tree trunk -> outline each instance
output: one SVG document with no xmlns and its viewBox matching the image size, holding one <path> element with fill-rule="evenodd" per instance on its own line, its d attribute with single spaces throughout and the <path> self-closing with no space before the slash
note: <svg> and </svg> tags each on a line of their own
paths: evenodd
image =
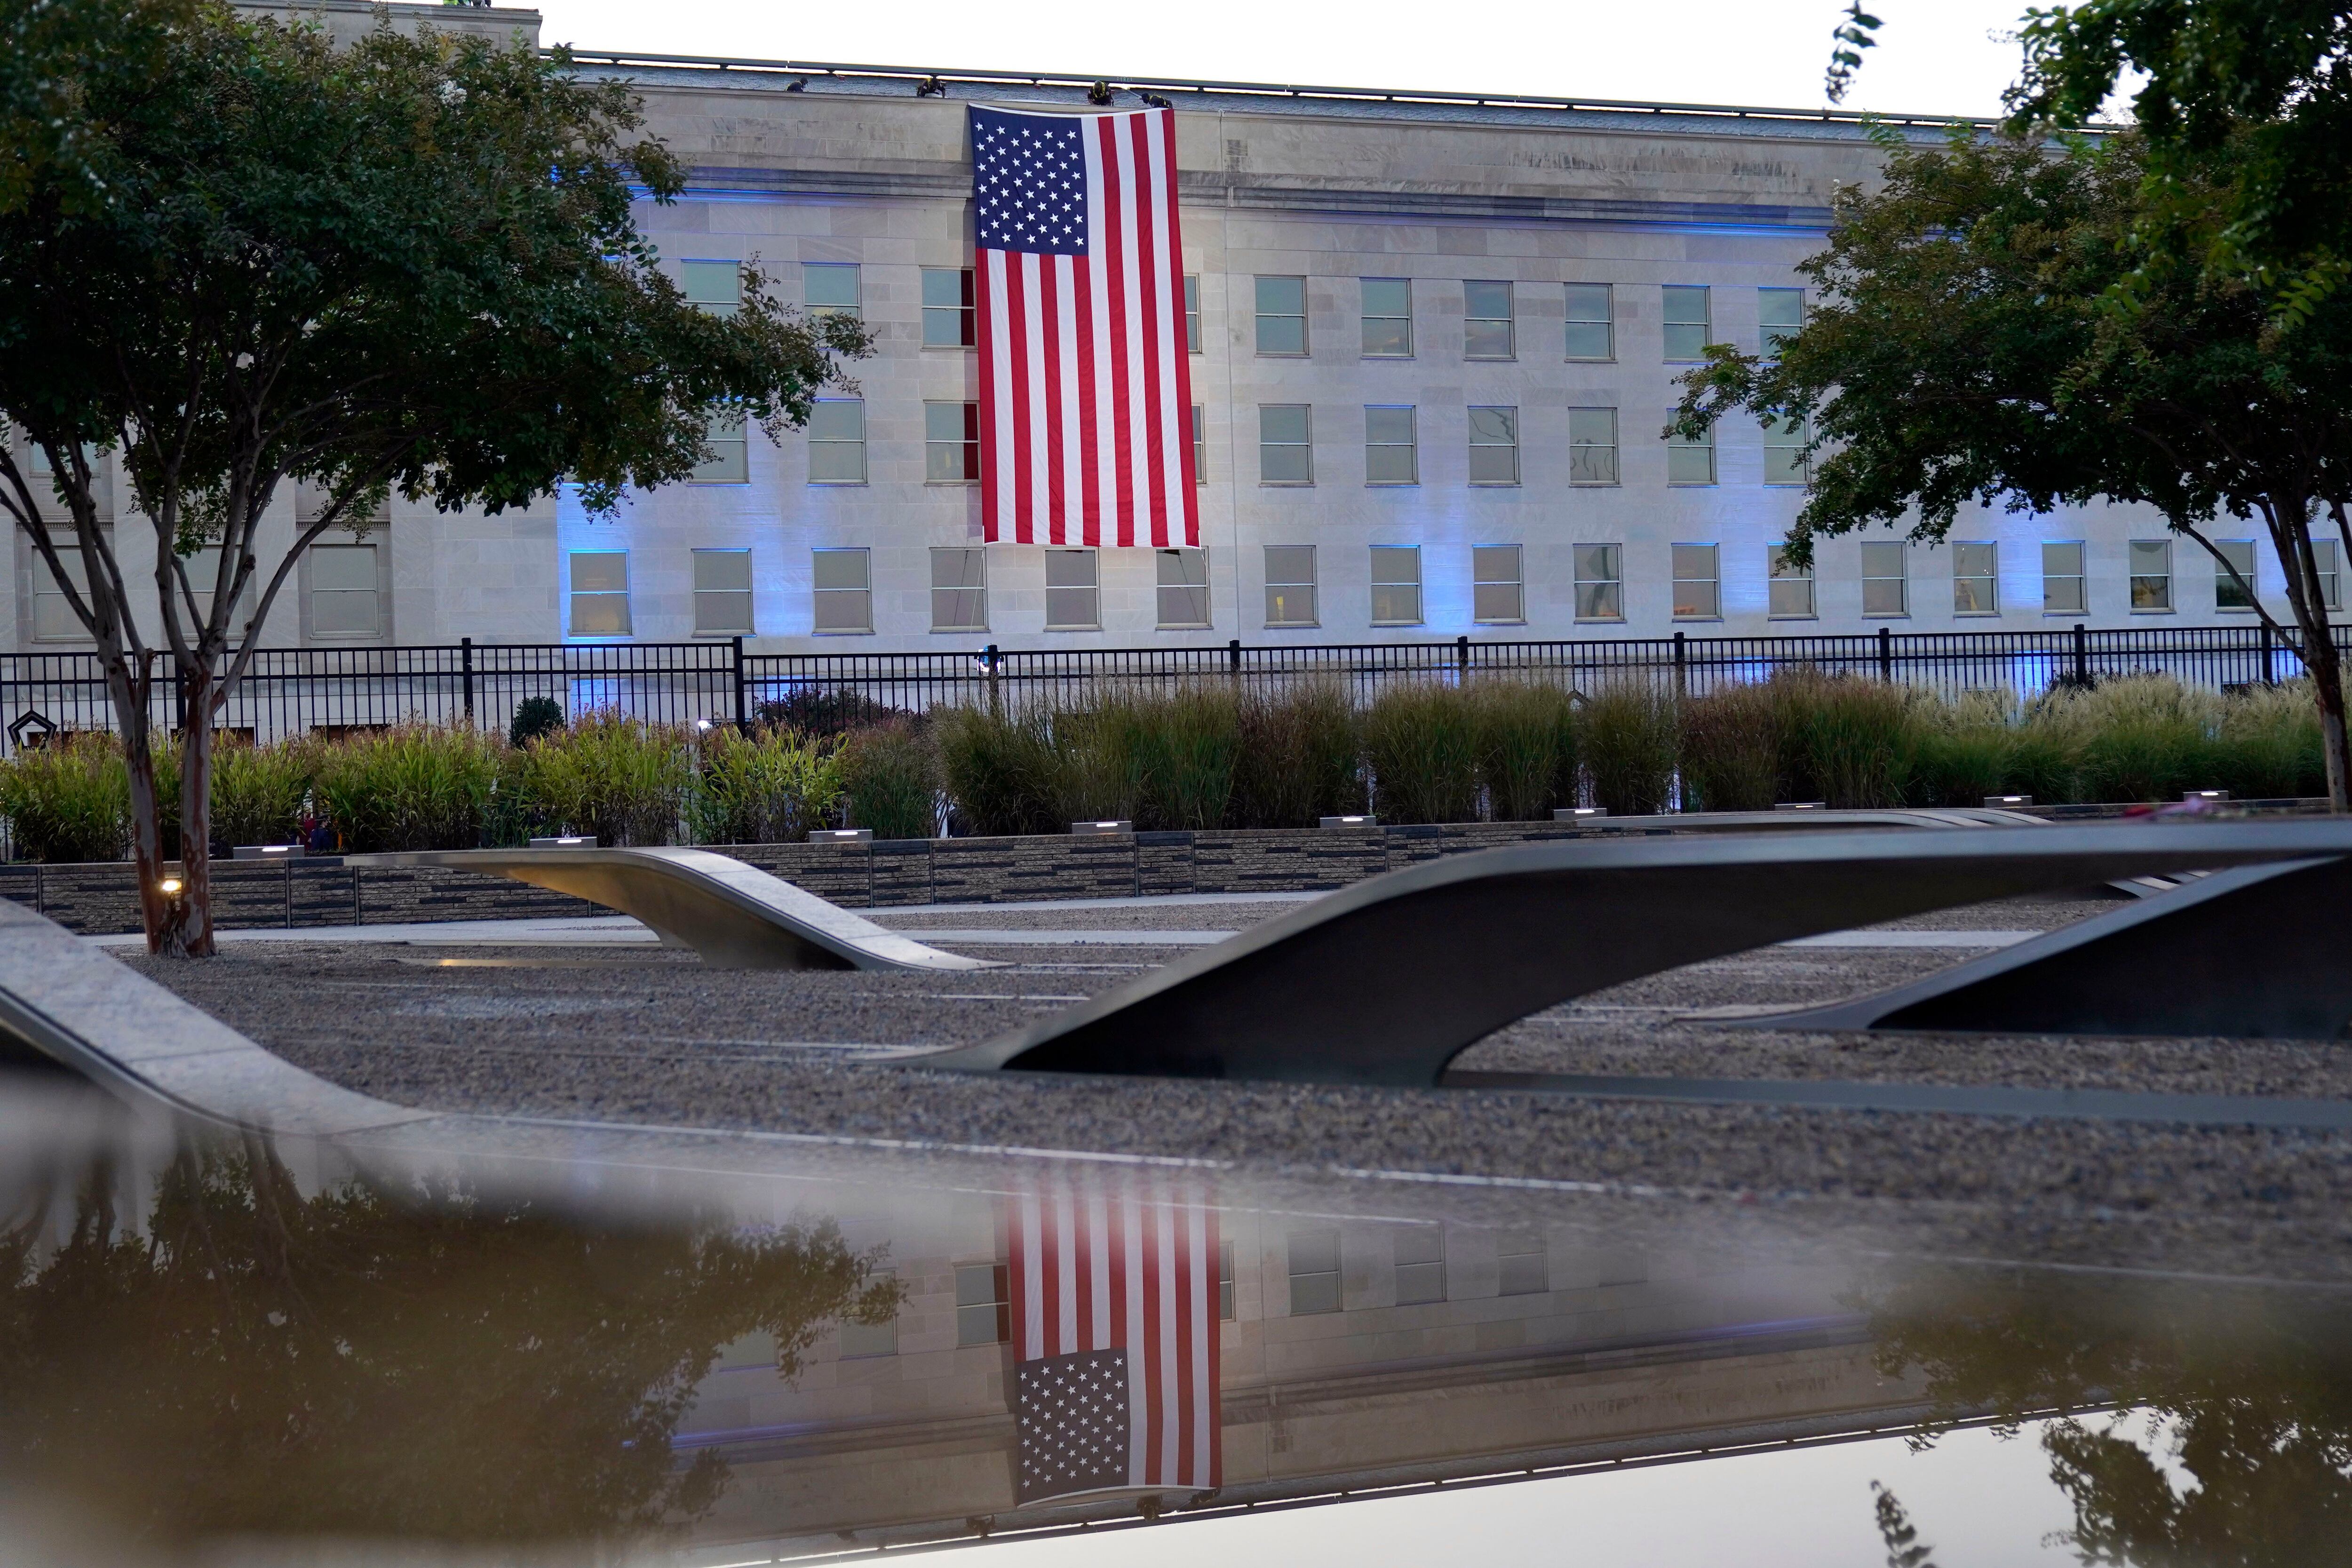
<svg viewBox="0 0 2352 1568">
<path fill-rule="evenodd" d="M 2305 664 L 2312 673 L 2320 717 L 2330 808 L 2335 813 L 2352 811 L 2352 749 L 2347 749 L 2347 726 L 2340 666 L 2330 639 L 2324 637 L 2315 640 Z"/>
<path fill-rule="evenodd" d="M 132 678 L 126 662 L 119 658 L 108 660 L 108 684 L 115 705 L 128 779 L 133 860 L 144 931 L 151 953 L 178 955 L 183 952 L 181 925 L 184 907 L 180 896 L 164 891 L 165 878 L 173 874 L 163 847 L 146 679 Z"/>
<path fill-rule="evenodd" d="M 209 850 L 211 837 L 209 788 L 215 751 L 213 673 L 199 667 L 187 673 L 185 714 L 180 756 L 181 787 L 182 895 L 181 953 L 189 957 L 210 957 L 216 951 L 210 906 Z"/>
</svg>

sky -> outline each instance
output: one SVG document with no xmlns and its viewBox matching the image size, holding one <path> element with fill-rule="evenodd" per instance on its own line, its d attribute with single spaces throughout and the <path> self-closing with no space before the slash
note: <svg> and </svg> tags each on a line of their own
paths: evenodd
<svg viewBox="0 0 2352 1568">
<path fill-rule="evenodd" d="M 744 4 L 744 0 L 672 0 L 653 8 L 622 0 L 541 0 L 544 41 L 602 49 L 803 61 L 1528 94 L 1616 100 L 1802 108 L 1822 106 L 1832 34 L 1844 10 L 1839 0 L 1486 0 L 1468 12 L 1399 0 L 1266 4 L 1265 0 L 1191 0 L 1173 7 L 1098 0 L 1013 0 L 992 6 L 940 0 L 813 6 Z M 2020 58 L 2011 36 L 2028 0 L 1873 0 L 1884 25 L 1847 106 L 1898 114 L 1995 114 Z"/>
</svg>

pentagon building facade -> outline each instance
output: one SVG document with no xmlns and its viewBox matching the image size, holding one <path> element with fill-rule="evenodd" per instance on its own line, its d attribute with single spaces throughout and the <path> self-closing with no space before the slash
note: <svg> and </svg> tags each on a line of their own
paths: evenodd
<svg viewBox="0 0 2352 1568">
<path fill-rule="evenodd" d="M 589 518 L 569 494 L 496 520 L 393 504 L 382 530 L 326 544 L 304 565 L 297 614 L 273 614 L 270 643 L 747 639 L 754 650 L 846 652 L 1501 639 L 2249 624 L 2210 558 L 2136 507 L 1975 514 L 1933 550 L 1890 533 L 1823 542 L 1812 576 L 1776 575 L 1775 549 L 1806 497 L 1801 432 L 1728 421 L 1706 446 L 1676 447 L 1661 434 L 1683 373 L 1711 342 L 1757 352 L 1801 321 L 1809 295 L 1798 264 L 1822 246 L 1836 189 L 1874 179 L 1880 154 L 1853 117 L 1114 83 L 1120 108 L 1163 96 L 1176 111 L 1203 544 L 1197 552 L 982 543 L 977 486 L 968 102 L 1087 109 L 1085 82 L 599 55 L 583 46 L 579 68 L 636 82 L 650 126 L 693 170 L 686 198 L 640 216 L 691 297 L 725 310 L 748 263 L 788 302 L 862 315 L 877 342 L 844 390 L 781 442 L 720 426 L 700 481 L 633 497 L 615 519 Z M 67 641 L 28 547 L 17 541 L 16 647 Z M 534 12 L 394 5 L 393 17 L 536 38 Z M 2267 596 L 2283 600 L 2277 564 L 2249 527 L 2225 526 Z M 336 0 L 301 8 L 347 30 L 371 13 Z M 285 498 L 288 538 L 303 500 Z"/>
</svg>

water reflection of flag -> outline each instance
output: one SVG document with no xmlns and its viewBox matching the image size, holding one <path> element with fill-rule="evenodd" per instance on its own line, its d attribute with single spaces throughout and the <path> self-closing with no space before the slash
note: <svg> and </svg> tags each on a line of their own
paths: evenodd
<svg viewBox="0 0 2352 1568">
<path fill-rule="evenodd" d="M 1122 1489 L 1210 1489 L 1218 1486 L 1221 1470 L 1218 1281 L 1219 1240 L 1215 1213 L 1201 1195 L 1126 1184 L 1059 1185 L 1013 1201 L 1010 1219 L 1010 1306 L 1018 1361 L 1014 1398 L 1020 1446 L 1018 1501 L 1024 1503 L 1094 1490 Z"/>
</svg>

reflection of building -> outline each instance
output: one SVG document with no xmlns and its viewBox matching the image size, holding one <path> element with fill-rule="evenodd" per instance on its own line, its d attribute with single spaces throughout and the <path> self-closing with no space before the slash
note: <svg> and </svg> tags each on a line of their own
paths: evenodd
<svg viewBox="0 0 2352 1568">
<path fill-rule="evenodd" d="M 863 317 L 877 352 L 783 442 L 721 425 L 700 481 L 638 498 L 609 526 L 554 502 L 494 521 L 394 501 L 384 531 L 326 544 L 264 640 L 317 646 L 751 637 L 757 650 L 844 652 L 1395 640 L 2023 628 L 2252 623 L 2216 565 L 2140 508 L 1965 514 L 1948 549 L 1910 549 L 1893 535 L 1825 542 L 1815 578 L 1775 572 L 1770 552 L 1803 501 L 1799 431 L 1727 422 L 1706 445 L 1669 445 L 1661 434 L 1678 376 L 1713 342 L 1759 353 L 1804 317 L 1800 260 L 1820 246 L 1836 185 L 1870 179 L 1877 156 L 1854 118 L 1417 100 L 1411 95 L 1164 91 L 1176 109 L 1203 552 L 980 543 L 967 106 L 975 99 L 1086 109 L 1085 87 L 928 80 L 920 69 L 839 76 L 715 61 L 606 65 L 587 55 L 583 68 L 637 81 L 652 128 L 691 169 L 687 198 L 640 216 L 688 297 L 724 310 L 753 260 L 786 301 Z M 537 35 L 536 12 L 394 5 L 395 21 Z M 52 633 L 22 543 L 0 633 L 22 648 Z M 2278 567 L 2243 526 L 2224 545 L 2276 594 Z M 345 34 L 370 16 L 355 0 L 300 0 Z M 271 526 L 288 542 L 301 503 L 286 497 Z M 126 533 L 125 572 L 144 570 Z"/>
<path fill-rule="evenodd" d="M 1836 1303 L 1840 1281 L 1821 1272 L 1607 1246 L 1570 1233 L 1307 1219 L 1228 1209 L 1219 1212 L 1223 1500 L 1275 1500 L 1379 1484 L 1842 1431 L 1903 1419 L 1916 1395 L 1877 1376 L 1858 1326 Z M 681 1447 L 717 1447 L 733 1463 L 734 1483 L 696 1536 L 712 1545 L 839 1546 L 845 1531 L 864 1543 L 967 1532 L 971 1519 L 1012 1522 L 1016 1436 L 1006 1394 L 1013 1362 L 1004 1227 L 992 1203 L 972 1198 L 953 1215 L 901 1215 L 888 1227 L 889 1259 L 910 1293 L 895 1325 L 834 1331 L 793 1385 L 782 1385 L 760 1344 L 735 1345 L 678 1434 Z M 1092 1513 L 1134 1515 L 1133 1495 L 1095 1505 Z M 886 1230 L 849 1227 L 854 1245 L 876 1245 Z M 1067 1517 L 1048 1506 L 1020 1518 Z"/>
</svg>

